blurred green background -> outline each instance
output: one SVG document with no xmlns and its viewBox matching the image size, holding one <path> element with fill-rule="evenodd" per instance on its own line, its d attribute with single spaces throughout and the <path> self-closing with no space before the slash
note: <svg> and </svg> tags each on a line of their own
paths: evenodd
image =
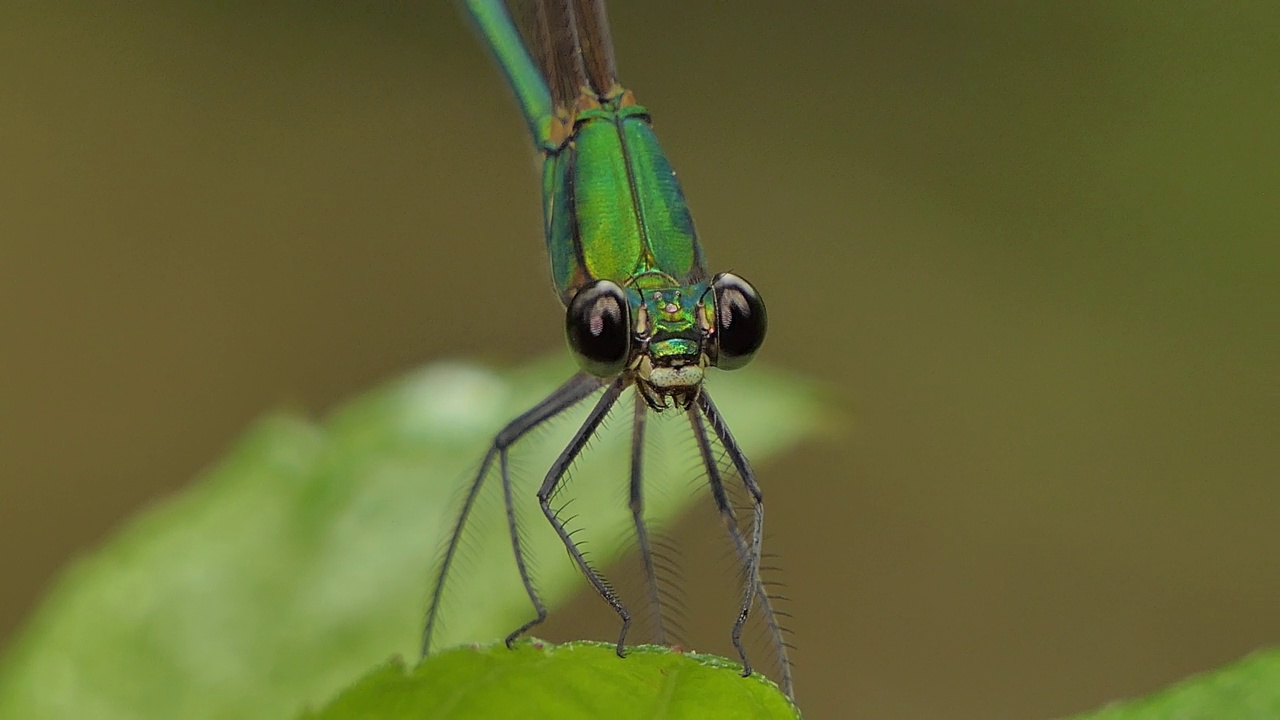
<svg viewBox="0 0 1280 720">
<path fill-rule="evenodd" d="M 832 442 L 761 467 L 769 505 L 769 547 L 783 556 L 797 636 L 797 691 L 811 717 L 945 718 L 1046 717 L 1137 694 L 1280 640 L 1280 163 L 1279 9 L 1272 3 L 775 3 L 618 2 L 610 9 L 623 78 L 649 108 L 688 193 L 713 269 L 734 269 L 763 290 L 774 322 L 763 360 L 821 379 L 850 422 Z M 251 419 L 282 404 L 313 412 L 420 363 L 459 356 L 507 365 L 560 349 L 562 318 L 547 279 L 533 161 L 513 102 L 454 8 L 443 2 L 139 2 L 2 5 L 0 13 L 0 641 L 9 638 L 61 566 L 141 506 L 179 487 L 216 457 Z M 551 635 L 612 638 L 614 622 L 583 596 L 583 623 L 563 612 Z M 693 586 L 694 644 L 720 651 L 730 618 L 702 617 Z M 679 529 L 694 544 L 721 531 L 698 520 Z"/>
</svg>

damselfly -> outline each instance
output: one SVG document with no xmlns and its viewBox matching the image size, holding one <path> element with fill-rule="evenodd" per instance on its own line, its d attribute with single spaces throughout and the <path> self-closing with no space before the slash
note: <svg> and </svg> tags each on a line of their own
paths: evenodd
<svg viewBox="0 0 1280 720">
<path fill-rule="evenodd" d="M 544 231 L 555 289 L 566 308 L 566 335 L 580 372 L 499 432 L 467 491 L 434 580 L 424 634 L 423 654 L 430 650 L 445 586 L 477 495 L 496 461 L 516 565 L 535 615 L 505 637 L 508 645 L 546 619 L 547 611 L 532 582 L 513 502 L 508 450 L 529 431 L 597 393 L 601 395 L 536 492 L 543 513 L 588 581 L 622 620 L 616 651 L 622 656 L 633 616 L 618 594 L 586 559 L 551 501 L 571 465 L 613 407 L 631 389 L 634 400 L 629 507 L 651 602 L 659 602 L 653 555 L 644 516 L 642 455 L 648 411 L 685 414 L 716 506 L 743 569 L 743 593 L 730 636 L 748 675 L 752 669 L 741 636 L 752 609 L 761 613 L 778 658 L 782 689 L 791 695 L 791 672 L 781 628 L 760 574 L 764 505 L 754 471 L 702 383 L 708 368 L 737 369 L 747 364 L 763 343 L 767 324 L 765 307 L 758 293 L 743 279 L 728 272 L 709 277 L 681 187 L 652 130 L 649 112 L 618 81 L 603 0 L 548 0 L 526 3 L 515 23 L 501 0 L 466 0 L 465 7 L 514 92 L 542 160 Z M 742 482 L 752 517 L 744 533 L 726 490 L 726 482 Z M 714 444 L 724 447 L 731 470 L 723 473 Z"/>
</svg>

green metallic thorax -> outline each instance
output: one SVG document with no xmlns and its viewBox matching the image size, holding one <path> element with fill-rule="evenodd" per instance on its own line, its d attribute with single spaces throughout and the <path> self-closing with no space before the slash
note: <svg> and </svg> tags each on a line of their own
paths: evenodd
<svg viewBox="0 0 1280 720">
<path fill-rule="evenodd" d="M 532 139 L 543 156 L 544 229 L 555 290 L 566 307 L 581 287 L 594 280 L 609 280 L 627 290 L 635 341 L 631 371 L 647 382 L 651 367 L 666 378 L 666 388 L 699 384 L 707 358 L 702 345 L 713 327 L 714 297 L 692 221 L 679 183 L 653 132 L 648 111 L 617 83 L 603 7 L 596 3 L 535 2 L 524 6 L 536 12 L 524 15 L 521 36 L 501 0 L 463 0 L 517 98 Z M 658 408 L 661 392 L 645 399 Z"/>
<path fill-rule="evenodd" d="M 565 122 L 564 140 L 553 148 L 544 148 L 543 186 L 545 233 L 553 280 L 562 301 L 567 304 L 579 287 L 592 280 L 607 279 L 636 290 L 684 287 L 687 294 L 706 280 L 704 261 L 687 205 L 675 175 L 652 130 L 647 109 L 634 103 L 631 94 L 620 89 L 600 103 L 585 92 L 571 123 Z"/>
</svg>

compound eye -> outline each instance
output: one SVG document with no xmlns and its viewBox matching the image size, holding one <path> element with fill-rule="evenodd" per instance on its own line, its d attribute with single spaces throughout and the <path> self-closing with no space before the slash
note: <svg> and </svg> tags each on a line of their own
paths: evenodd
<svg viewBox="0 0 1280 720">
<path fill-rule="evenodd" d="M 753 287 L 743 279 L 730 273 L 722 273 L 713 280 L 715 300 L 715 328 L 718 350 L 716 367 L 729 370 L 741 368 L 747 364 L 762 345 L 767 329 L 767 315 L 763 301 Z"/>
<path fill-rule="evenodd" d="M 610 377 L 619 374 L 625 367 L 629 358 L 631 336 L 630 315 L 624 290 L 615 283 L 607 280 L 597 280 L 581 288 L 569 303 L 566 316 L 566 333 L 569 345 L 580 367 L 585 371 L 597 377 Z"/>
</svg>

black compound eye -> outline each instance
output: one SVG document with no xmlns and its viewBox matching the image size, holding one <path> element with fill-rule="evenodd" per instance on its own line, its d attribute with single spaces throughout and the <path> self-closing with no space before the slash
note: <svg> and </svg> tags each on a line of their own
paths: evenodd
<svg viewBox="0 0 1280 720">
<path fill-rule="evenodd" d="M 624 369 L 629 358 L 631 336 L 630 315 L 624 290 L 615 283 L 607 280 L 598 280 L 582 287 L 569 303 L 566 318 L 566 332 L 569 345 L 579 365 L 584 371 L 599 377 L 615 376 Z"/>
<path fill-rule="evenodd" d="M 751 285 L 738 276 L 723 272 L 714 279 L 713 286 L 715 297 L 715 323 L 718 352 L 716 366 L 722 369 L 732 370 L 745 366 L 762 345 L 767 329 L 767 315 L 763 301 Z"/>
</svg>

